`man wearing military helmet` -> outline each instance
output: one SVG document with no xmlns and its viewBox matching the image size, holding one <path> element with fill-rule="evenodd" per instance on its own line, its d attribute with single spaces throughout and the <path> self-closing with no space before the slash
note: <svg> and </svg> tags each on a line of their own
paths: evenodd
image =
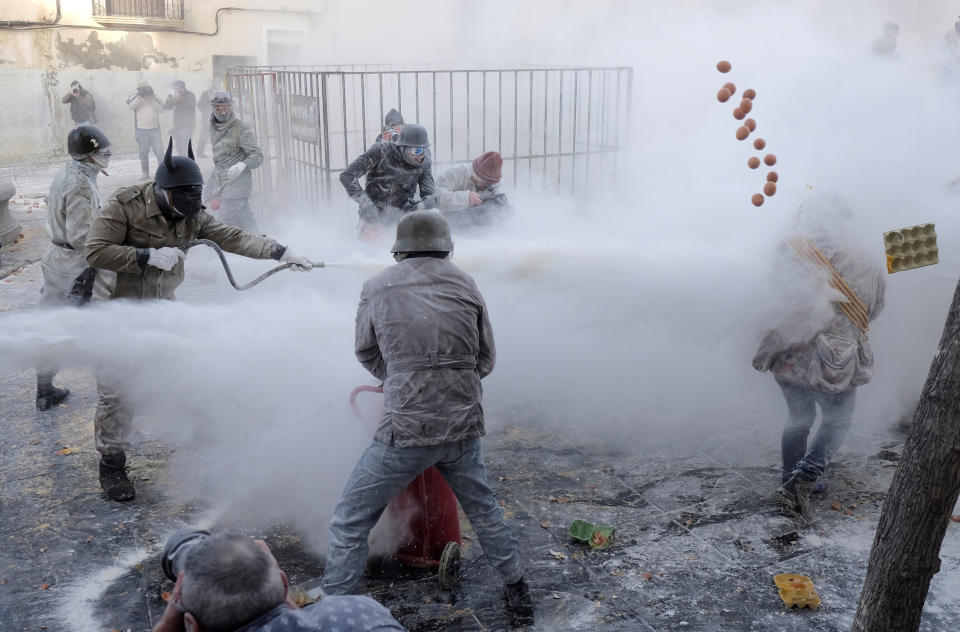
<svg viewBox="0 0 960 632">
<path fill-rule="evenodd" d="M 48 210 L 46 229 L 52 243 L 42 260 L 43 283 L 41 305 L 49 307 L 70 305 L 69 297 L 77 278 L 84 274 L 87 267 L 84 251 L 91 222 L 100 212 L 102 200 L 97 180 L 99 173 L 106 173 L 111 155 L 111 143 L 102 131 L 91 125 L 80 125 L 69 132 L 67 146 L 71 159 L 55 175 L 46 201 Z M 37 410 L 44 411 L 60 403 L 69 396 L 69 390 L 53 387 L 53 381 L 56 371 L 51 367 L 38 369 L 36 401 Z M 109 272 L 96 277 L 89 271 L 91 292 L 99 298 L 107 298 L 114 275 Z"/>
</svg>

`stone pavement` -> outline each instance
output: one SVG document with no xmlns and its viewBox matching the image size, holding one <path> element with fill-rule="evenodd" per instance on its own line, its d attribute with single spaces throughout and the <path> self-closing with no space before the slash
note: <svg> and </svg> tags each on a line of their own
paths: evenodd
<svg viewBox="0 0 960 632">
<path fill-rule="evenodd" d="M 539 630 L 849 630 L 883 495 L 895 466 L 896 446 L 892 438 L 854 433 L 841 460 L 829 471 L 829 490 L 816 500 L 817 522 L 811 527 L 780 515 L 770 493 L 777 483 L 776 436 L 747 432 L 685 440 L 677 445 L 656 447 L 629 440 L 614 449 L 552 432 L 548 423 L 520 417 L 486 440 L 490 480 L 519 538 L 527 576 L 536 596 Z M 183 525 L 208 524 L 212 529 L 243 528 L 242 522 L 211 520 L 204 507 L 179 505 L 167 499 L 165 465 L 173 449 L 145 438 L 138 443 L 131 475 L 138 488 L 138 500 L 129 504 L 107 503 L 98 488 L 91 420 L 96 397 L 94 381 L 85 371 L 68 371 L 60 376 L 75 392 L 59 410 L 39 414 L 32 408 L 33 375 L 27 371 L 5 376 L 0 391 L 7 415 L 0 447 L 0 496 L 4 545 L 0 552 L 0 618 L 14 630 L 148 630 L 163 608 L 161 593 L 171 589 L 160 573 L 158 555 L 167 535 Z M 499 600 L 500 580 L 483 560 L 468 525 L 464 523 L 465 557 L 461 586 L 449 593 L 440 589 L 433 573 L 418 571 L 390 580 L 370 580 L 366 588 L 412 630 L 503 630 L 508 626 Z M 943 566 L 932 585 L 922 631 L 944 630 L 960 613 L 956 598 L 960 568 L 960 525 L 950 527 L 942 552 Z M 303 546 L 302 535 L 280 523 L 265 535 L 293 582 L 314 586 L 322 575 L 322 560 Z M 818 611 L 788 611 L 778 598 L 772 576 L 782 572 L 810 575 L 824 603 Z M 615 526 L 615 545 L 607 551 L 593 551 L 568 539 L 567 527 L 576 518 Z M 761 446 L 747 456 L 743 446 Z"/>
<path fill-rule="evenodd" d="M 539 630 L 721 630 L 836 631 L 849 630 L 884 494 L 896 465 L 899 436 L 856 427 L 826 478 L 830 488 L 814 502 L 818 520 L 811 526 L 780 515 L 771 494 L 777 485 L 779 428 L 766 419 L 726 426 L 719 418 L 709 433 L 624 438 L 616 443 L 559 431 L 533 413 L 520 411 L 490 422 L 494 429 L 485 440 L 490 481 L 520 541 L 528 580 L 535 593 Z M 0 387 L 5 429 L 0 439 L 0 627 L 5 630 L 148 630 L 163 609 L 162 593 L 171 589 L 160 570 L 158 556 L 166 537 L 183 525 L 244 529 L 243 517 L 217 518 L 204 506 L 179 504 L 165 492 L 171 483 L 167 465 L 176 447 L 138 436 L 131 473 L 139 494 L 132 504 L 109 503 L 99 489 L 92 435 L 95 384 L 88 370 L 69 370 L 58 378 L 74 392 L 59 409 L 40 414 L 33 408 L 34 376 L 29 370 L 1 376 Z M 507 624 L 500 600 L 500 580 L 485 562 L 464 520 L 464 564 L 460 586 L 443 592 L 431 571 L 410 571 L 393 579 L 370 580 L 366 588 L 410 630 L 504 630 Z M 17 210 L 26 231 L 20 249 L 2 254 L 15 262 L 0 280 L 0 310 L 21 309 L 37 302 L 39 287 L 38 253 L 43 253 L 43 205 L 34 203 L 53 167 L 21 173 Z M 950 629 L 960 614 L 960 525 L 950 524 L 941 554 L 943 566 L 933 580 L 921 629 L 927 632 Z M 322 576 L 323 560 L 305 546 L 306 537 L 288 525 L 278 523 L 267 533 L 251 530 L 252 535 L 265 536 L 294 583 L 314 587 Z M 785 572 L 810 575 L 824 603 L 818 611 L 789 611 L 778 598 L 772 576 Z M 577 517 L 617 528 L 613 548 L 598 552 L 571 541 L 566 530 Z M 139 164 L 118 159 L 121 177 L 136 179 Z"/>
</svg>

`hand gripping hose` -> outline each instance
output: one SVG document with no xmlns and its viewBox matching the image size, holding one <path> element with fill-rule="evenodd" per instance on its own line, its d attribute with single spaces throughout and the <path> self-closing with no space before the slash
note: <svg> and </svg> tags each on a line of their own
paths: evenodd
<svg viewBox="0 0 960 632">
<path fill-rule="evenodd" d="M 219 245 L 212 241 L 205 239 L 199 239 L 190 242 L 181 249 L 185 252 L 191 248 L 198 245 L 205 245 L 213 248 L 220 259 L 230 284 L 238 291 L 248 290 L 261 282 L 267 278 L 283 270 L 290 268 L 294 264 L 288 263 L 272 268 L 252 281 L 244 285 L 238 285 L 234 277 L 223 252 Z M 324 262 L 311 262 L 314 268 L 321 268 L 325 267 Z"/>
</svg>

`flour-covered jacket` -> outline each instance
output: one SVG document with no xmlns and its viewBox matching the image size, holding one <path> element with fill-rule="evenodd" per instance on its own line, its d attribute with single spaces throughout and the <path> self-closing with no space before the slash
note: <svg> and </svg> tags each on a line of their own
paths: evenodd
<svg viewBox="0 0 960 632">
<path fill-rule="evenodd" d="M 260 167 L 264 160 L 264 155 L 260 148 L 255 134 L 248 124 L 236 118 L 232 112 L 230 118 L 221 124 L 211 114 L 210 123 L 210 136 L 213 152 L 214 169 L 208 177 L 204 187 L 203 198 L 205 202 L 216 198 L 231 199 L 244 199 L 250 196 L 253 186 L 251 170 Z M 228 173 L 230 167 L 242 161 L 247 166 L 237 177 L 229 178 Z"/>
<path fill-rule="evenodd" d="M 863 332 L 833 303 L 832 315 L 818 326 L 812 338 L 796 344 L 785 343 L 790 337 L 790 332 L 773 330 L 768 332 L 761 343 L 754 363 L 766 366 L 781 381 L 831 394 L 837 394 L 867 383 L 872 378 L 874 358 L 867 333 Z M 823 236 L 813 239 L 817 248 L 822 252 L 867 308 L 869 320 L 873 321 L 883 309 L 885 285 L 883 268 L 867 256 L 850 254 Z M 792 268 L 812 275 L 818 273 L 808 262 L 801 260 L 789 245 L 782 244 L 779 257 L 791 259 Z M 780 279 L 783 284 L 791 284 L 791 279 Z"/>
<path fill-rule="evenodd" d="M 380 210 L 388 207 L 405 211 L 413 210 L 416 206 L 415 202 L 418 191 L 425 208 L 433 208 L 434 182 L 432 174 L 432 161 L 428 150 L 422 163 L 415 165 L 406 161 L 403 156 L 404 148 L 391 142 L 377 142 L 370 146 L 367 151 L 351 163 L 340 175 L 340 180 L 346 191 L 353 200 L 362 205 L 368 197 Z M 365 187 L 360 187 L 359 178 L 366 176 Z"/>
<path fill-rule="evenodd" d="M 431 446 L 479 437 L 484 434 L 481 379 L 493 370 L 495 359 L 495 345 L 485 303 L 473 279 L 448 260 L 429 257 L 407 258 L 370 279 L 363 286 L 356 319 L 355 353 L 360 363 L 384 383 L 384 412 L 375 436 L 378 441 L 398 447 Z"/>
<path fill-rule="evenodd" d="M 88 267 L 84 251 L 91 222 L 100 212 L 102 200 L 97 181 L 98 170 L 92 163 L 70 160 L 55 174 L 46 200 L 47 206 L 46 230 L 52 244 L 42 259 L 42 268 L 44 280 L 43 299 L 44 304 L 65 304 L 75 278 Z M 110 290 L 115 274 L 107 273 L 99 276 L 94 287 L 95 297 L 99 299 L 106 298 Z"/>
<path fill-rule="evenodd" d="M 457 211 L 470 208 L 469 197 L 470 192 L 478 192 L 472 178 L 474 174 L 472 165 L 466 164 L 452 166 L 439 176 L 436 182 L 436 196 L 438 208 L 442 211 Z M 496 195 L 501 193 L 500 182 L 486 187 L 484 195 Z"/>
</svg>

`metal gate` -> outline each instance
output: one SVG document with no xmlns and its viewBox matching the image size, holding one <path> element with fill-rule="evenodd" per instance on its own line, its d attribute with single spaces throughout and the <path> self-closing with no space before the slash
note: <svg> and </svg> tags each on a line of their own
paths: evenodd
<svg viewBox="0 0 960 632">
<path fill-rule="evenodd" d="M 372 144 L 381 131 L 384 115 L 391 107 L 400 110 L 407 122 L 418 122 L 429 131 L 435 177 L 450 164 L 468 162 L 485 151 L 497 150 L 504 158 L 504 185 L 507 190 L 519 188 L 579 194 L 615 183 L 621 142 L 630 137 L 633 68 L 627 67 L 476 69 L 374 66 L 292 67 L 235 67 L 226 77 L 237 104 L 237 115 L 254 126 L 267 159 L 263 168 L 254 171 L 258 192 L 274 204 L 295 205 L 319 214 L 328 201 L 346 197 L 337 175 Z M 264 213 L 272 212 L 261 204 Z"/>
</svg>

